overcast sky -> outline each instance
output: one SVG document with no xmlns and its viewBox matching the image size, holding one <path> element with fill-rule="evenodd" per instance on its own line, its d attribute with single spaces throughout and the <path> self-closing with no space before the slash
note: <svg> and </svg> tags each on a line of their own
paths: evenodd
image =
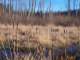
<svg viewBox="0 0 80 60">
<path fill-rule="evenodd" d="M 67 1 L 69 0 L 53 0 L 51 2 L 51 10 L 54 11 L 58 11 L 56 12 L 61 11 L 66 11 L 67 9 L 67 3 L 68 5 Z M 12 0 L 13 2 L 12 3 L 14 11 L 15 10 L 27 10 L 29 7 L 29 0 Z M 75 9 L 78 9 L 79 8 L 79 4 L 80 0 L 74 0 L 70 0 L 71 2 L 71 9 L 73 9 L 74 8 L 73 5 L 74 7 L 73 2 L 75 1 Z M 44 0 L 44 11 L 47 11 L 50 5 L 50 0 Z M 36 6 L 35 10 L 37 11 L 39 6 L 39 1 L 41 0 L 36 0 Z M 6 1 L 6 5 L 9 4 L 9 0 L 5 0 Z M 2 2 L 3 4 L 4 0 L 0 0 L 1 4 Z M 17 7 L 16 5 L 17 3 Z M 17 1 L 17 2 L 16 3 L 16 1 Z"/>
</svg>

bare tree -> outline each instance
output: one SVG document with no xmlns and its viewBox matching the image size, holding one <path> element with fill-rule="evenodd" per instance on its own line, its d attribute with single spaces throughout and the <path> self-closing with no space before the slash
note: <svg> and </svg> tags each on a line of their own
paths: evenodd
<svg viewBox="0 0 80 60">
<path fill-rule="evenodd" d="M 30 12 L 35 10 L 36 0 L 29 0 L 29 10 Z"/>
<path fill-rule="evenodd" d="M 80 0 L 79 1 L 79 15 L 80 13 Z"/>
<path fill-rule="evenodd" d="M 68 15 L 70 15 L 70 0 L 68 0 Z"/>
<path fill-rule="evenodd" d="M 36 0 L 32 0 L 31 2 L 32 4 L 31 9 L 33 13 L 35 11 L 36 1 Z"/>
<path fill-rule="evenodd" d="M 6 9 L 5 11 L 6 6 L 6 0 L 2 0 L 5 1 L 3 3 L 5 6 L 5 8 L 3 9 L 4 15 L 5 13 Z"/>
<path fill-rule="evenodd" d="M 50 0 L 49 8 L 49 12 L 51 12 L 51 9 L 52 5 L 51 7 L 52 3 L 51 2 L 53 1 Z"/>
<path fill-rule="evenodd" d="M 79 13 L 78 8 L 79 4 L 79 0 L 75 0 L 76 4 L 75 5 L 76 9 L 75 7 L 76 12 L 76 16 L 78 16 L 78 11 Z"/>
<path fill-rule="evenodd" d="M 75 0 L 73 0 L 73 8 L 75 11 Z"/>
<path fill-rule="evenodd" d="M 39 11 L 43 11 L 44 9 L 44 0 L 40 0 L 39 3 L 39 8 L 38 6 Z"/>
<path fill-rule="evenodd" d="M 80 8 L 80 0 L 79 1 L 79 10 Z"/>
<path fill-rule="evenodd" d="M 9 14 L 11 14 L 11 10 L 12 2 L 13 1 L 9 0 Z"/>
<path fill-rule="evenodd" d="M 73 0 L 73 10 L 75 10 L 75 14 L 77 17 L 78 13 L 78 12 L 79 0 Z"/>
</svg>

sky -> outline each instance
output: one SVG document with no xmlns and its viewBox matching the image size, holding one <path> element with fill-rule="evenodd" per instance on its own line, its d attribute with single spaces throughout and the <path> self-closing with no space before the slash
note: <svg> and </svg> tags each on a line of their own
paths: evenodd
<svg viewBox="0 0 80 60">
<path fill-rule="evenodd" d="M 68 3 L 67 2 L 68 0 L 51 0 L 51 9 L 50 10 L 54 12 L 65 11 L 67 10 L 68 4 L 67 6 Z M 12 5 L 14 10 L 28 10 L 29 8 L 29 0 L 12 0 Z M 74 0 L 70 0 L 71 2 L 71 7 L 70 5 L 71 10 L 75 9 L 73 8 L 78 9 L 79 9 L 79 6 L 80 0 Z M 50 4 L 50 0 L 44 0 L 44 5 L 42 6 L 43 10 L 44 11 L 48 11 L 49 9 Z M 39 1 L 41 0 L 36 0 L 36 5 L 35 10 L 38 11 L 39 9 Z M 10 0 L 0 0 L 1 4 L 2 3 L 5 1 L 7 2 L 4 4 L 8 5 Z M 73 2 L 75 4 L 75 7 L 74 7 Z M 74 2 L 75 1 L 75 3 Z"/>
</svg>

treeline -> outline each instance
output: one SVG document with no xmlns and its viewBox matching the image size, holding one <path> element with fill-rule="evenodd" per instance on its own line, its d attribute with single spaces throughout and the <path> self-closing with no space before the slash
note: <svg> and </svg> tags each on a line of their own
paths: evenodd
<svg viewBox="0 0 80 60">
<path fill-rule="evenodd" d="M 7 6 L 7 8 L 4 8 L 6 7 L 2 4 L 0 4 L 0 11 L 1 9 L 1 7 L 3 11 L 1 11 L 0 12 L 4 12 L 2 13 L 1 14 L 0 19 L 0 23 L 9 24 L 24 24 L 28 25 L 26 24 L 37 25 L 44 25 L 51 24 L 65 26 L 70 26 L 75 25 L 76 26 L 80 26 L 80 16 L 79 18 L 80 14 L 80 10 L 75 10 L 71 11 L 71 9 L 70 12 L 66 11 L 67 12 L 58 12 L 52 13 L 54 12 L 49 12 L 43 13 L 43 11 L 34 12 L 24 11 L 12 11 L 14 10 L 10 7 L 12 6 Z M 70 9 L 69 5 L 70 7 L 70 5 L 69 3 L 68 8 Z M 76 14 L 77 12 L 77 16 Z"/>
</svg>

